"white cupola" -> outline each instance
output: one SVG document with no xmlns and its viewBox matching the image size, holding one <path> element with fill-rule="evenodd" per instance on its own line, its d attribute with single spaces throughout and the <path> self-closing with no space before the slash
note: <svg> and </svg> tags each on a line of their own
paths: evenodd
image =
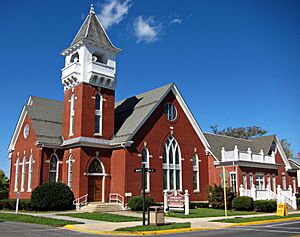
<svg viewBox="0 0 300 237">
<path fill-rule="evenodd" d="M 90 12 L 69 47 L 62 52 L 62 55 L 65 56 L 65 66 L 62 70 L 62 75 L 61 79 L 65 90 L 69 89 L 82 82 L 88 83 L 93 85 L 110 89 L 115 89 L 117 81 L 116 80 L 116 56 L 121 50 L 113 45 L 100 22 L 95 13 L 93 5 L 91 5 Z"/>
</svg>

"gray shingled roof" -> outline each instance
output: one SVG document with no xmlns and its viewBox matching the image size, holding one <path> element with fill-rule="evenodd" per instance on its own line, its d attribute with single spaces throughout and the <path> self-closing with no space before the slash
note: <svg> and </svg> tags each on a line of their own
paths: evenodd
<svg viewBox="0 0 300 237">
<path fill-rule="evenodd" d="M 32 96 L 31 99 L 33 103 L 30 105 L 26 105 L 25 108 L 32 124 L 33 129 L 37 137 L 37 141 L 45 144 L 49 144 L 57 146 L 61 144 L 62 129 L 63 111 L 63 102 L 36 97 Z"/>
<path fill-rule="evenodd" d="M 111 42 L 105 32 L 100 22 L 97 17 L 93 11 L 91 11 L 85 20 L 77 34 L 73 40 L 70 46 L 70 47 L 77 43 L 78 42 L 83 39 L 88 39 L 93 41 L 97 43 L 99 43 L 110 46 L 111 47 L 116 48 Z"/>
<path fill-rule="evenodd" d="M 298 170 L 300 166 L 300 162 L 299 158 L 292 158 L 288 159 L 292 169 L 294 170 Z"/>
<path fill-rule="evenodd" d="M 145 118 L 157 104 L 164 95 L 173 84 L 173 82 L 164 86 L 155 89 L 126 99 L 118 102 L 115 105 L 115 136 L 112 140 L 117 143 L 120 142 L 127 141 L 131 134 L 135 131 Z"/>
<path fill-rule="evenodd" d="M 208 141 L 209 145 L 210 143 L 212 153 L 216 156 L 217 159 L 221 160 L 221 151 L 222 147 L 224 147 L 226 151 L 233 151 L 236 145 L 240 151 L 245 152 L 250 148 L 251 149 L 253 153 L 259 154 L 260 150 L 263 149 L 264 153 L 264 154 L 268 154 L 275 137 L 274 135 L 270 136 L 263 136 L 258 138 L 248 139 L 244 139 L 231 137 L 223 135 L 214 134 L 208 133 L 204 133 L 205 136 Z"/>
</svg>

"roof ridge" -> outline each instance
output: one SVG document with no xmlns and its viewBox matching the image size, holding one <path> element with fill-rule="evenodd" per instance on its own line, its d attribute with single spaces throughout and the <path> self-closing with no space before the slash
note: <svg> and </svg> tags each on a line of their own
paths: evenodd
<svg viewBox="0 0 300 237">
<path fill-rule="evenodd" d="M 250 139 L 242 138 L 238 138 L 226 135 L 211 133 L 207 132 L 203 132 L 204 134 L 213 135 L 220 136 L 228 138 L 242 140 L 252 142 L 252 140 Z"/>
</svg>

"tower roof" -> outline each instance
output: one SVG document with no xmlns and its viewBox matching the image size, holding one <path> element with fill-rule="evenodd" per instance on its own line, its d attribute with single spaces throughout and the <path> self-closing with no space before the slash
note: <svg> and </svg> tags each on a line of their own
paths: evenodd
<svg viewBox="0 0 300 237">
<path fill-rule="evenodd" d="M 89 13 L 81 27 L 72 42 L 69 47 L 73 46 L 80 41 L 86 39 L 92 41 L 96 43 L 105 45 L 115 49 L 119 51 L 119 49 L 113 45 L 105 31 L 103 27 L 95 13 L 93 4 L 91 4 L 90 12 Z"/>
</svg>

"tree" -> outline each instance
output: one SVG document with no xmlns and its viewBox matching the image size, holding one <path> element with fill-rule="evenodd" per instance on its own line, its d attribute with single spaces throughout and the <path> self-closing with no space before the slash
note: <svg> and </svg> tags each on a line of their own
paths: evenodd
<svg viewBox="0 0 300 237">
<path fill-rule="evenodd" d="M 280 142 L 283 149 L 287 157 L 288 158 L 292 158 L 294 156 L 293 152 L 291 148 L 291 143 L 290 143 L 285 139 L 281 139 Z"/>
<path fill-rule="evenodd" d="M 9 184 L 9 180 L 8 179 L 5 175 L 4 171 L 0 170 L 0 199 L 7 198 Z"/>
<path fill-rule="evenodd" d="M 219 130 L 217 125 L 213 125 L 215 126 L 210 126 L 210 128 L 214 134 L 217 134 L 229 136 L 237 138 L 242 138 L 247 139 L 252 138 L 259 137 L 267 133 L 268 131 L 262 128 L 257 126 L 241 127 L 234 128 L 230 127 L 224 128 L 226 129 Z"/>
</svg>

